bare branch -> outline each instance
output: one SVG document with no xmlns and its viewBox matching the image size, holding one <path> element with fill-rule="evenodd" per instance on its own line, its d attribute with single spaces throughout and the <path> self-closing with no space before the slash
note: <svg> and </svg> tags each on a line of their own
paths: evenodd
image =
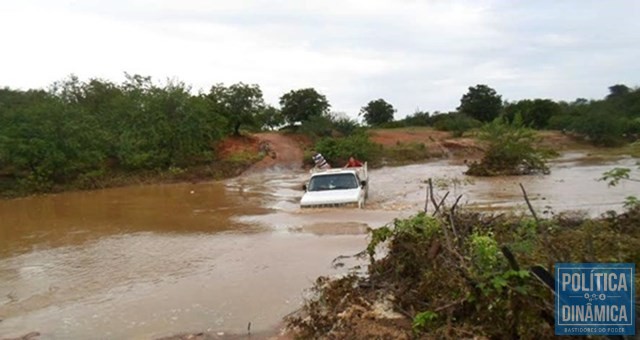
<svg viewBox="0 0 640 340">
<path fill-rule="evenodd" d="M 527 204 L 529 209 L 533 216 L 537 224 L 538 222 L 539 224 L 539 220 L 536 213 L 531 204 L 528 197 L 527 193 L 526 193 L 525 189 L 521 183 L 519 183 L 519 185 L 521 189 L 525 200 Z"/>
<path fill-rule="evenodd" d="M 430 190 L 430 186 L 427 186 L 426 189 L 425 198 L 424 211 L 426 214 L 428 210 L 429 194 Z"/>
<path fill-rule="evenodd" d="M 433 186 L 432 180 L 430 177 L 428 183 L 429 181 L 430 193 L 430 198 L 434 207 L 437 207 L 437 202 L 435 200 Z"/>
<path fill-rule="evenodd" d="M 432 216 L 435 216 L 438 212 L 440 208 L 444 203 L 445 199 L 446 199 L 450 192 L 447 192 L 441 200 L 439 204 L 435 207 L 435 211 L 433 212 Z"/>
<path fill-rule="evenodd" d="M 439 307 L 434 310 L 435 312 L 439 312 L 446 309 L 456 305 L 464 303 L 467 299 L 465 298 L 463 299 L 457 300 L 445 305 Z"/>
<path fill-rule="evenodd" d="M 452 215 L 454 212 L 456 207 L 463 195 L 459 195 L 452 206 L 450 210 Z"/>
</svg>

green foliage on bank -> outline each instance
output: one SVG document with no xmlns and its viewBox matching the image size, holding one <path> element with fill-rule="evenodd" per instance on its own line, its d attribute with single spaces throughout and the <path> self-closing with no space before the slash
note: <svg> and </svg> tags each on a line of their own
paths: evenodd
<svg viewBox="0 0 640 340">
<path fill-rule="evenodd" d="M 547 159 L 552 155 L 550 151 L 542 149 L 536 145 L 538 141 L 535 131 L 525 126 L 519 113 L 510 124 L 503 118 L 497 118 L 491 123 L 484 126 L 480 131 L 478 137 L 487 143 L 487 149 L 480 162 L 474 162 L 470 164 L 466 174 L 478 176 L 515 175 L 538 173 L 547 173 L 549 170 L 546 164 Z"/>
<path fill-rule="evenodd" d="M 189 86 L 179 81 L 168 81 L 163 84 L 154 83 L 149 77 L 127 75 L 125 81 L 119 84 L 104 80 L 94 79 L 84 82 L 73 76 L 54 84 L 48 90 L 28 90 L 0 89 L 0 190 L 21 193 L 48 191 L 55 186 L 73 183 L 94 183 L 116 173 L 161 172 L 215 161 L 215 143 L 228 134 L 238 131 L 240 126 L 261 125 L 255 118 L 262 108 L 261 93 L 258 87 L 239 84 L 227 88 L 219 84 L 211 94 L 194 94 Z"/>
<path fill-rule="evenodd" d="M 315 152 L 321 153 L 333 167 L 342 167 L 351 155 L 357 159 L 368 162 L 370 167 L 377 167 L 383 165 L 399 165 L 425 161 L 434 156 L 428 149 L 424 143 L 398 143 L 392 146 L 384 146 L 374 143 L 370 138 L 366 130 L 357 130 L 357 132 L 347 135 L 342 135 L 338 137 L 326 137 L 318 140 L 312 149 L 307 151 L 304 156 L 306 165 L 313 166 L 311 158 Z"/>
<path fill-rule="evenodd" d="M 379 159 L 381 146 L 374 143 L 370 140 L 368 135 L 364 132 L 361 132 L 339 138 L 327 137 L 320 140 L 315 144 L 315 151 L 321 153 L 330 164 L 335 167 L 344 165 L 351 155 L 363 161 L 374 162 Z"/>
<path fill-rule="evenodd" d="M 330 105 L 326 97 L 312 88 L 293 90 L 279 97 L 281 108 L 266 105 L 260 86 L 253 84 L 214 85 L 209 91 L 196 93 L 186 84 L 172 79 L 161 84 L 152 82 L 150 78 L 137 75 L 127 75 L 122 84 L 100 79 L 82 81 L 72 76 L 43 90 L 0 89 L 0 192 L 38 192 L 69 183 L 95 183 L 115 173 L 165 171 L 171 168 L 186 168 L 216 160 L 215 144 L 228 134 L 282 128 L 286 123 L 289 130 L 305 134 L 335 162 L 342 162 L 351 154 L 370 161 L 379 161 L 386 158 L 415 161 L 429 157 L 424 147 L 419 143 L 382 149 L 370 141 L 357 121 L 344 114 L 329 113 Z M 558 102 L 547 99 L 527 99 L 505 103 L 497 91 L 486 85 L 473 86 L 462 96 L 459 111 L 447 113 L 417 111 L 401 120 L 391 121 L 395 109 L 383 99 L 371 102 L 363 110 L 367 123 L 381 127 L 431 126 L 439 130 L 450 131 L 456 137 L 478 128 L 492 117 L 499 116 L 510 122 L 520 115 L 524 127 L 539 129 L 557 129 L 597 145 L 614 146 L 639 140 L 640 134 L 640 89 L 619 84 L 609 87 L 609 95 L 599 100 L 578 99 L 572 102 Z"/>
<path fill-rule="evenodd" d="M 638 140 L 640 136 L 640 88 L 632 88 L 618 84 L 609 87 L 609 94 L 601 99 L 590 100 L 579 98 L 570 102 L 538 98 L 503 102 L 501 96 L 493 89 L 485 85 L 470 87 L 467 93 L 463 94 L 458 111 L 446 113 L 433 113 L 418 111 L 402 119 L 382 124 L 382 128 L 395 128 L 413 126 L 430 126 L 442 131 L 451 131 L 454 136 L 460 136 L 469 130 L 476 128 L 485 123 L 489 123 L 496 117 L 503 117 L 511 123 L 516 115 L 520 115 L 525 126 L 540 130 L 560 130 L 598 146 L 617 146 Z"/>
<path fill-rule="evenodd" d="M 433 121 L 434 121 L 433 125 L 435 129 L 443 131 L 447 131 L 451 132 L 454 137 L 460 137 L 466 132 L 472 129 L 480 127 L 482 124 L 481 122 L 463 113 L 451 113 L 444 115 L 434 117 Z"/>
<path fill-rule="evenodd" d="M 458 112 L 440 113 L 431 114 L 427 112 L 418 111 L 400 120 L 390 122 L 379 125 L 382 128 L 398 128 L 422 126 L 427 127 L 432 127 L 437 130 L 444 131 L 448 131 L 452 133 L 453 137 L 461 137 L 465 132 L 482 126 L 482 122 L 469 116 L 466 114 Z"/>
</svg>

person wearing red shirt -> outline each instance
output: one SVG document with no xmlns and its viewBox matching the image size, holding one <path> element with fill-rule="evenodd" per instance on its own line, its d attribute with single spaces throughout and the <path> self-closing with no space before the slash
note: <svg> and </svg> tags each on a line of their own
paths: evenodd
<svg viewBox="0 0 640 340">
<path fill-rule="evenodd" d="M 352 156 L 351 156 L 345 166 L 345 168 L 352 167 L 362 167 L 363 165 L 363 163 Z"/>
</svg>

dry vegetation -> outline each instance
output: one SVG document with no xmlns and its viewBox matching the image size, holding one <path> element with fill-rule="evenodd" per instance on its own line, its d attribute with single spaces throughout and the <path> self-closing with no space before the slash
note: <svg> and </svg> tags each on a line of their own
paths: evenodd
<svg viewBox="0 0 640 340">
<path fill-rule="evenodd" d="M 495 215 L 458 210 L 441 206 L 436 214 L 421 213 L 409 219 L 394 221 L 393 225 L 372 231 L 369 247 L 360 256 L 370 256 L 371 263 L 366 275 L 352 274 L 339 279 L 319 278 L 314 286 L 315 296 L 307 302 L 302 311 L 288 320 L 290 328 L 301 338 L 337 339 L 482 338 L 519 338 L 528 339 L 554 337 L 553 278 L 550 274 L 555 262 L 640 262 L 640 205 L 634 205 L 621 215 L 611 212 L 593 220 L 577 213 L 560 214 L 550 219 L 511 215 Z M 383 245 L 388 249 L 383 257 L 376 256 Z"/>
</svg>

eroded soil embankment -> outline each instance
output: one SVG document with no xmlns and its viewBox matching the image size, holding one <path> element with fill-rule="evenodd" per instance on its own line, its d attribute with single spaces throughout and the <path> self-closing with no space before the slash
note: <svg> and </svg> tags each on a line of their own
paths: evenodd
<svg viewBox="0 0 640 340">
<path fill-rule="evenodd" d="M 298 169 L 302 167 L 303 159 L 303 151 L 301 143 L 292 136 L 274 132 L 260 133 L 253 136 L 258 139 L 260 151 L 266 154 L 264 158 L 256 163 L 247 170 L 247 172 L 254 172 L 275 167 Z"/>
<path fill-rule="evenodd" d="M 453 137 L 450 132 L 434 130 L 433 128 L 425 127 L 407 127 L 409 128 L 387 129 L 375 129 L 371 130 L 371 140 L 375 143 L 382 145 L 384 147 L 393 147 L 402 144 L 409 144 L 413 143 L 424 144 L 426 148 L 435 154 L 439 153 L 444 155 L 457 154 L 461 154 L 467 156 L 481 156 L 483 150 L 482 143 L 477 139 L 473 137 Z M 540 140 L 540 145 L 544 147 L 550 147 L 557 151 L 563 151 L 588 148 L 588 146 L 575 140 L 570 136 L 557 131 L 537 131 L 537 135 Z"/>
</svg>

